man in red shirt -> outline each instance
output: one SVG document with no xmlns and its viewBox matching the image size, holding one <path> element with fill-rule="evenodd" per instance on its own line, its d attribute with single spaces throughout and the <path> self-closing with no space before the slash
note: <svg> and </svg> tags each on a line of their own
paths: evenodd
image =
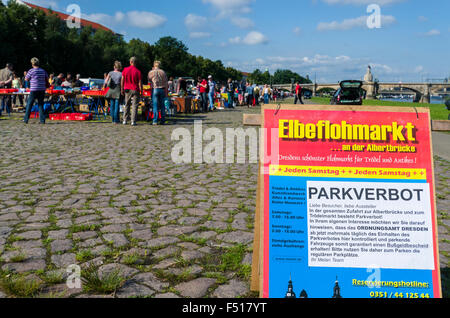
<svg viewBox="0 0 450 318">
<path fill-rule="evenodd" d="M 125 95 L 125 103 L 123 123 L 125 126 L 130 116 L 130 105 L 132 105 L 131 112 L 131 125 L 136 126 L 137 113 L 138 105 L 141 94 L 143 90 L 142 83 L 142 77 L 141 72 L 137 69 L 136 64 L 137 61 L 135 57 L 130 58 L 130 66 L 124 69 L 122 73 L 121 88 L 122 94 Z"/>
<path fill-rule="evenodd" d="M 299 82 L 296 83 L 295 94 L 295 99 L 294 104 L 297 104 L 297 101 L 300 101 L 300 104 L 304 104 L 302 98 L 302 88 L 299 83 Z"/>
<path fill-rule="evenodd" d="M 207 97 L 208 91 L 208 82 L 203 77 L 203 79 L 199 77 L 198 79 L 198 83 L 200 95 L 202 103 L 202 111 L 203 113 L 207 113 L 208 111 L 208 95 Z"/>
</svg>

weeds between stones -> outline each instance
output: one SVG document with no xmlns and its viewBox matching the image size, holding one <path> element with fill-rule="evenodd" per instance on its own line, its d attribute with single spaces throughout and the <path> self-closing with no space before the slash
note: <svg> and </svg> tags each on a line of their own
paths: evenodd
<svg viewBox="0 0 450 318">
<path fill-rule="evenodd" d="M 83 287 L 84 291 L 88 292 L 104 294 L 109 294 L 114 293 L 121 287 L 122 287 L 126 280 L 126 278 L 121 275 L 120 269 L 117 269 L 109 273 L 103 273 L 103 275 L 99 275 L 98 267 L 93 264 L 91 264 L 82 270 L 82 277 Z"/>
<path fill-rule="evenodd" d="M 42 283 L 34 279 L 30 279 L 21 275 L 17 274 L 7 273 L 2 273 L 0 276 L 0 286 L 9 296 L 23 298 L 28 298 L 35 297 L 40 291 L 42 287 Z"/>
</svg>

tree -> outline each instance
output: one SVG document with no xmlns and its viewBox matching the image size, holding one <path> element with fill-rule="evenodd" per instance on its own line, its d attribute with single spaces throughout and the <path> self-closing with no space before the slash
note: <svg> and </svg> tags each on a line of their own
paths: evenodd
<svg viewBox="0 0 450 318">
<path fill-rule="evenodd" d="M 171 37 L 162 37 L 154 45 L 138 39 L 133 39 L 127 42 L 119 35 L 106 31 L 85 27 L 78 29 L 70 29 L 62 19 L 51 11 L 47 14 L 40 10 L 31 8 L 11 0 L 6 5 L 0 0 L 0 64 L 0 68 L 9 62 L 14 64 L 16 72 L 20 74 L 30 68 L 30 58 L 38 57 L 43 67 L 50 73 L 65 73 L 80 74 L 84 77 L 93 77 L 102 78 L 104 74 L 112 69 L 114 61 L 121 61 L 124 67 L 128 65 L 130 57 L 135 56 L 138 60 L 138 66 L 144 74 L 152 68 L 155 59 L 161 60 L 168 76 L 190 76 L 196 78 L 200 76 L 205 77 L 211 74 L 218 81 L 225 81 L 230 77 L 235 80 L 239 80 L 243 77 L 241 72 L 230 67 L 225 68 L 221 60 L 213 61 L 203 57 L 190 54 L 187 47 L 183 42 Z"/>
<path fill-rule="evenodd" d="M 273 79 L 273 83 L 276 84 L 290 84 L 293 78 L 294 82 L 298 82 L 302 84 L 311 83 L 311 81 L 310 80 L 303 77 L 298 74 L 286 69 L 278 69 L 274 74 Z"/>
<path fill-rule="evenodd" d="M 158 40 L 154 45 L 156 59 L 160 60 L 168 76 L 186 76 L 185 71 L 182 61 L 188 58 L 188 49 L 183 42 L 176 39 L 172 37 L 163 37 Z"/>
</svg>

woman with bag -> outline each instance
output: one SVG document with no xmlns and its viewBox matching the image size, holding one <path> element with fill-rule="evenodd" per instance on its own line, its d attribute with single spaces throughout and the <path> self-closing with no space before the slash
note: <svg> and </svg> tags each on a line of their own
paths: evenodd
<svg viewBox="0 0 450 318">
<path fill-rule="evenodd" d="M 114 64 L 114 71 L 112 71 L 107 75 L 103 89 L 108 87 L 109 89 L 105 97 L 109 101 L 111 117 L 114 124 L 120 124 L 120 109 L 119 102 L 121 95 L 121 86 L 122 72 L 121 74 L 122 67 L 121 62 L 117 61 Z"/>
</svg>

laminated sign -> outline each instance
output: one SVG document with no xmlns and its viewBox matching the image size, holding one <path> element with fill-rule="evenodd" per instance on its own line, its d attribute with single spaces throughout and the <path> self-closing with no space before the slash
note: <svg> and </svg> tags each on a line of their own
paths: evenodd
<svg viewBox="0 0 450 318">
<path fill-rule="evenodd" d="M 262 142 L 259 192 L 257 232 L 259 236 L 257 256 L 260 260 L 258 288 L 263 298 L 428 298 L 441 297 L 434 181 L 429 109 L 378 107 L 373 108 L 324 106 L 265 106 L 262 111 Z"/>
</svg>

